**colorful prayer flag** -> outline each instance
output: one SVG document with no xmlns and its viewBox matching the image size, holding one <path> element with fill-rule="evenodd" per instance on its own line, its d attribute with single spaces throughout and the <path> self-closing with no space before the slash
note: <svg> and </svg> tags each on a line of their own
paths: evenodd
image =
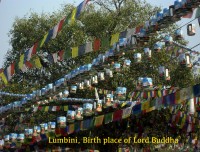
<svg viewBox="0 0 200 152">
<path fill-rule="evenodd" d="M 36 54 L 37 43 L 35 43 L 29 50 L 28 52 L 27 61 L 30 61 L 31 57 L 35 54 Z"/>
<path fill-rule="evenodd" d="M 64 53 L 64 59 L 66 60 L 71 58 L 72 56 L 72 52 L 70 48 L 67 48 Z"/>
<path fill-rule="evenodd" d="M 47 38 L 48 34 L 48 31 L 44 36 L 40 44 L 40 48 L 43 46 Z"/>
<path fill-rule="evenodd" d="M 70 24 L 74 24 L 76 17 L 77 8 L 76 8 L 72 11 L 70 21 Z"/>
<path fill-rule="evenodd" d="M 89 1 L 90 0 L 84 0 L 84 1 L 80 3 L 77 7 L 76 18 L 80 18 L 79 17 L 81 13 L 84 9 L 86 5 Z"/>
<path fill-rule="evenodd" d="M 100 50 L 100 46 L 101 44 L 100 39 L 95 39 L 93 43 L 93 50 L 96 51 Z"/>
<path fill-rule="evenodd" d="M 125 119 L 131 115 L 132 107 L 127 107 L 129 108 L 123 109 L 123 112 L 122 119 Z"/>
<path fill-rule="evenodd" d="M 70 124 L 69 123 L 68 130 L 68 134 L 72 134 L 74 131 L 75 127 L 74 123 Z"/>
<path fill-rule="evenodd" d="M 19 69 L 23 69 L 22 68 L 24 64 L 24 55 L 23 53 L 20 57 L 20 60 L 18 64 L 19 68 Z"/>
<path fill-rule="evenodd" d="M 109 114 L 105 114 L 104 118 L 105 116 L 104 123 L 107 124 L 109 123 L 112 122 L 113 118 L 113 113 L 107 113 Z"/>
<path fill-rule="evenodd" d="M 123 110 L 118 110 L 114 112 L 113 117 L 113 121 L 118 121 L 122 119 Z"/>
<path fill-rule="evenodd" d="M 1 71 L 0 76 L 5 85 L 9 82 L 8 81 L 3 71 L 2 73 Z"/>
<path fill-rule="evenodd" d="M 58 24 L 53 28 L 53 32 L 52 39 L 55 39 L 58 34 L 61 30 L 63 26 L 64 20 L 65 22 L 65 17 L 61 20 L 60 20 Z"/>
<path fill-rule="evenodd" d="M 103 122 L 104 116 L 105 115 L 102 115 L 95 117 L 94 126 L 97 127 L 101 126 Z"/>
<path fill-rule="evenodd" d="M 91 42 L 87 42 L 85 46 L 85 53 L 88 53 L 93 51 L 93 47 Z"/>
<path fill-rule="evenodd" d="M 15 71 L 15 66 L 14 68 L 15 64 L 16 63 L 12 63 L 6 68 L 6 72 L 7 80 L 10 81 L 12 77 L 13 76 Z"/>
<path fill-rule="evenodd" d="M 117 34 L 113 34 L 111 37 L 111 40 L 110 45 L 112 46 L 117 42 L 119 41 L 119 33 L 115 33 Z"/>
<path fill-rule="evenodd" d="M 34 67 L 38 68 L 42 68 L 41 61 L 40 63 L 40 59 L 41 58 L 37 57 L 33 60 L 34 66 Z"/>
<path fill-rule="evenodd" d="M 78 49 L 78 56 L 81 56 L 85 54 L 85 43 L 84 45 L 80 45 Z"/>
<path fill-rule="evenodd" d="M 73 47 L 72 50 L 72 58 L 74 58 L 78 56 L 78 47 Z"/>
</svg>

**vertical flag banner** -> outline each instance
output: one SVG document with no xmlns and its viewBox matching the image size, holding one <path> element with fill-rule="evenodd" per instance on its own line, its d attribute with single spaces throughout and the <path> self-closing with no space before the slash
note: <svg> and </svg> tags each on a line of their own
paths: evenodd
<svg viewBox="0 0 200 152">
<path fill-rule="evenodd" d="M 65 54 L 64 50 L 62 50 L 58 52 L 58 58 L 57 56 L 58 61 L 62 61 L 64 57 L 64 52 Z"/>
<path fill-rule="evenodd" d="M 104 115 L 100 115 L 100 116 L 95 117 L 94 126 L 98 127 L 102 125 L 104 119 Z"/>
<path fill-rule="evenodd" d="M 74 24 L 76 18 L 76 14 L 77 10 L 76 7 L 72 12 L 70 22 L 70 24 Z"/>
<path fill-rule="evenodd" d="M 73 47 L 72 50 L 72 58 L 74 58 L 78 56 L 78 47 Z"/>
<path fill-rule="evenodd" d="M 9 82 L 8 81 L 4 73 L 5 72 L 1 72 L 0 74 L 0 78 L 1 78 L 5 85 Z"/>
<path fill-rule="evenodd" d="M 53 35 L 53 29 L 49 30 L 48 34 L 44 43 L 48 43 L 52 37 Z"/>
<path fill-rule="evenodd" d="M 93 47 L 91 42 L 87 42 L 85 46 L 85 53 L 88 53 L 93 51 Z"/>
<path fill-rule="evenodd" d="M 112 46 L 117 42 L 119 41 L 119 35 L 121 34 L 117 33 L 115 35 L 114 33 L 111 37 L 111 41 L 110 44 Z"/>
<path fill-rule="evenodd" d="M 85 45 L 80 45 L 78 49 L 78 56 L 81 56 L 85 54 Z"/>
<path fill-rule="evenodd" d="M 90 0 L 84 0 L 84 1 L 80 3 L 77 7 L 76 18 L 78 19 L 81 13 L 84 9 L 86 5 L 89 1 Z"/>
<path fill-rule="evenodd" d="M 6 70 L 7 80 L 10 81 L 12 77 L 13 76 L 15 71 L 15 66 L 14 68 L 15 64 L 16 63 L 13 63 L 9 65 Z"/>
<path fill-rule="evenodd" d="M 36 57 L 34 60 L 34 66 L 37 68 L 42 68 L 42 67 L 39 57 Z"/>
<path fill-rule="evenodd" d="M 93 43 L 93 50 L 96 51 L 100 50 L 100 48 L 101 44 L 100 39 L 95 39 Z"/>
<path fill-rule="evenodd" d="M 22 69 L 24 62 L 24 55 L 23 53 L 20 57 L 20 60 L 18 65 L 20 70 L 21 69 Z"/>
<path fill-rule="evenodd" d="M 58 56 L 57 52 L 52 54 L 54 64 L 55 63 L 59 62 L 58 61 Z"/>
<path fill-rule="evenodd" d="M 46 33 L 42 40 L 40 44 L 40 48 L 43 46 L 47 38 L 48 34 L 49 33 Z"/>
<path fill-rule="evenodd" d="M 66 17 L 65 17 L 61 20 L 60 21 L 53 29 L 53 32 L 52 39 L 55 39 L 58 34 L 61 30 L 64 22 L 65 22 Z"/>
<path fill-rule="evenodd" d="M 37 43 L 35 43 L 29 50 L 27 58 L 27 61 L 30 61 L 31 57 L 35 54 L 36 54 Z"/>
<path fill-rule="evenodd" d="M 64 52 L 64 59 L 67 60 L 71 58 L 72 56 L 72 52 L 70 48 L 66 48 Z"/>
</svg>

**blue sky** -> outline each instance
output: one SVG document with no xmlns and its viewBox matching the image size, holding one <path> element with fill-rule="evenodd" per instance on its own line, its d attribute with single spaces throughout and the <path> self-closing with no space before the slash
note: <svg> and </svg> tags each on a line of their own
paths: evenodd
<svg viewBox="0 0 200 152">
<path fill-rule="evenodd" d="M 50 13 L 55 11 L 61 8 L 61 5 L 67 3 L 74 3 L 76 6 L 84 0 L 1 0 L 0 7 L 0 68 L 2 67 L 3 61 L 3 60 L 8 49 L 11 49 L 11 46 L 9 44 L 9 40 L 8 33 L 11 28 L 14 21 L 15 17 L 23 17 L 28 13 L 31 11 L 37 12 L 39 13 L 44 12 L 48 12 Z M 189 46 L 191 47 L 200 42 L 200 26 L 199 28 L 198 23 L 195 19 L 194 23 L 197 25 L 197 33 L 196 35 L 192 37 L 187 37 L 186 35 L 186 40 L 190 41 Z M 174 0 L 145 0 L 148 2 L 152 4 L 152 5 L 161 6 L 162 8 L 167 7 L 172 4 L 173 4 Z M 192 19 L 183 19 L 182 21 L 177 24 L 182 25 Z M 187 35 L 186 30 L 186 26 L 182 29 L 184 29 L 184 34 Z M 200 50 L 200 47 L 195 48 Z"/>
</svg>

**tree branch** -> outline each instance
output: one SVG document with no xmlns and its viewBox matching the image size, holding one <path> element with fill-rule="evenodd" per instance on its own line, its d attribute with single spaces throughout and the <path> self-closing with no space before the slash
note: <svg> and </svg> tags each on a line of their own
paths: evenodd
<svg viewBox="0 0 200 152">
<path fill-rule="evenodd" d="M 99 0 L 93 2 L 97 3 L 96 4 L 102 7 L 103 7 L 111 13 L 112 13 L 114 12 L 101 1 L 97 1 Z"/>
</svg>

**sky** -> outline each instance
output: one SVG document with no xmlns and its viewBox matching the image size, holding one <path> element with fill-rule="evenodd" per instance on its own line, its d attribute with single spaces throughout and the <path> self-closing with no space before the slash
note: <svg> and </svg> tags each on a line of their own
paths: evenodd
<svg viewBox="0 0 200 152">
<path fill-rule="evenodd" d="M 11 49 L 11 47 L 9 43 L 10 37 L 9 39 L 8 34 L 16 17 L 22 18 L 26 15 L 31 11 L 35 12 L 40 13 L 44 12 L 51 13 L 60 9 L 62 4 L 71 3 L 75 4 L 76 6 L 84 0 L 1 0 L 0 5 L 0 68 L 2 68 L 3 63 L 5 55 L 7 52 L 7 50 Z M 183 29 L 185 37 L 189 42 L 188 47 L 192 48 L 191 47 L 199 43 L 200 43 L 200 28 L 198 25 L 198 23 L 196 19 L 195 21 L 191 23 L 195 23 L 197 28 L 197 32 L 195 36 L 189 37 L 187 36 L 186 29 L 186 25 Z M 167 8 L 174 3 L 174 0 L 145 0 L 149 3 L 155 6 L 161 6 L 161 8 L 163 8 L 167 7 Z M 181 25 L 183 25 L 191 20 L 192 19 L 182 19 L 181 21 L 176 24 Z M 194 49 L 196 50 L 200 50 L 200 46 L 196 48 Z M 192 15 L 195 16 L 195 14 Z"/>
</svg>

